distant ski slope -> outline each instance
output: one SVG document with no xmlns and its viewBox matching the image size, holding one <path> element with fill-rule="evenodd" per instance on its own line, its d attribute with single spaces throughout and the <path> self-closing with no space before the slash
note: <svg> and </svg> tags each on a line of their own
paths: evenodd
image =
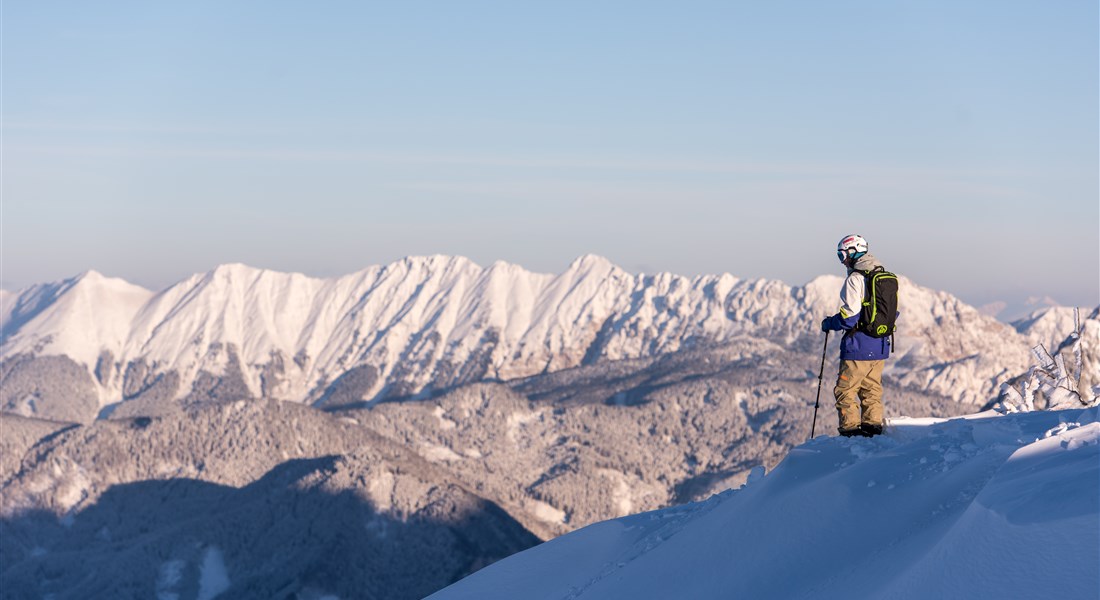
<svg viewBox="0 0 1100 600">
<path fill-rule="evenodd" d="M 602 522 L 548 542 L 489 567 L 430 597 L 435 600 L 587 599 L 852 598 L 1096 598 L 1100 591 L 1100 407 L 1091 409 L 1000 415 L 990 412 L 953 420 L 897 420 L 887 435 L 869 439 L 820 437 L 795 449 L 772 473 L 703 502 Z"/>
<path fill-rule="evenodd" d="M 464 257 L 413 257 L 341 277 L 322 279 L 231 264 L 191 277 L 158 293 L 92 272 L 61 282 L 40 285 L 3 297 L 3 342 L 0 357 L 65 356 L 85 370 L 101 407 L 137 397 L 154 388 L 162 397 L 181 398 L 219 378 L 231 378 L 243 394 L 314 403 L 338 396 L 362 401 L 411 396 L 484 379 L 512 379 L 598 361 L 643 357 L 749 336 L 814 353 L 821 343 L 820 319 L 836 311 L 840 276 L 822 276 L 798 288 L 776 281 L 739 279 L 729 274 L 697 277 L 631 274 L 602 258 L 590 255 L 577 259 L 561 275 L 538 274 L 501 261 L 484 269 Z M 887 371 L 900 383 L 970 403 L 983 403 L 996 395 L 999 382 L 1028 368 L 1028 334 L 1000 323 L 946 293 L 930 290 L 903 279 L 897 353 Z"/>
</svg>

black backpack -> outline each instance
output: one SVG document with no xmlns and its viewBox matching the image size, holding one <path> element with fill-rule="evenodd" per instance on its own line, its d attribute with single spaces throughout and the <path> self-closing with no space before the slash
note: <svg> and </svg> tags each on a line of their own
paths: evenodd
<svg viewBox="0 0 1100 600">
<path fill-rule="evenodd" d="M 869 336 L 876 338 L 882 338 L 890 336 L 894 333 L 897 316 L 898 296 L 898 281 L 896 275 L 879 266 L 870 271 L 860 271 L 865 276 L 866 288 L 859 319 L 856 329 Z"/>
</svg>

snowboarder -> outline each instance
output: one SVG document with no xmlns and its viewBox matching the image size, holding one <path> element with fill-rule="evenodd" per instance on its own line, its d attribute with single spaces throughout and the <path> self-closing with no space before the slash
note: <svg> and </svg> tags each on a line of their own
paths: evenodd
<svg viewBox="0 0 1100 600">
<path fill-rule="evenodd" d="M 860 235 L 847 235 L 839 243 L 837 249 L 838 258 L 847 269 L 847 278 L 840 294 L 841 305 L 838 313 L 821 321 L 822 331 L 845 331 L 840 346 L 840 367 L 834 392 L 839 418 L 839 433 L 843 436 L 861 435 L 869 437 L 883 433 L 884 420 L 882 376 L 885 359 L 889 357 L 896 314 L 896 277 L 884 270 L 881 264 L 868 250 L 868 242 Z M 868 283 L 869 275 L 873 282 L 876 275 L 883 275 L 885 279 L 892 279 L 892 291 L 886 281 L 881 296 L 887 297 L 886 305 L 880 298 L 869 298 L 874 290 Z M 875 315 L 876 301 L 879 314 Z M 888 313 L 884 321 L 882 313 Z"/>
</svg>

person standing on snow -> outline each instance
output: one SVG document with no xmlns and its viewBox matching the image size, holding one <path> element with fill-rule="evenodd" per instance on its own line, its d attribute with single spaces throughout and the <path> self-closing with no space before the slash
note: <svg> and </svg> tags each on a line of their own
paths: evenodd
<svg viewBox="0 0 1100 600">
<path fill-rule="evenodd" d="M 847 269 L 848 275 L 840 294 L 841 305 L 838 313 L 821 321 L 822 331 L 845 331 L 840 346 L 840 368 L 834 392 L 839 418 L 839 434 L 847 437 L 858 435 L 869 437 L 883 433 L 884 422 L 882 377 L 885 360 L 890 354 L 893 329 L 896 316 L 896 277 L 886 272 L 882 265 L 868 250 L 867 241 L 860 235 L 847 235 L 838 243 L 837 256 Z M 869 298 L 868 275 L 873 276 L 879 272 L 893 279 L 893 305 L 886 312 L 892 312 L 886 329 L 869 311 L 876 301 Z M 876 325 L 871 331 L 874 335 L 866 332 L 868 321 L 875 321 Z"/>
</svg>

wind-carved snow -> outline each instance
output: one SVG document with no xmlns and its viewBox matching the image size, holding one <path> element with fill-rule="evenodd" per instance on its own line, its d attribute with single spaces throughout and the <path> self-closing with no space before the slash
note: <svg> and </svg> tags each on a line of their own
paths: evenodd
<svg viewBox="0 0 1100 600">
<path fill-rule="evenodd" d="M 646 357 L 707 344 L 720 344 L 747 336 L 809 351 L 820 343 L 819 320 L 837 310 L 841 276 L 820 276 L 800 288 L 769 280 L 742 280 L 730 275 L 687 277 L 670 274 L 631 274 L 600 257 L 589 255 L 575 260 L 561 275 L 539 274 L 500 261 L 485 269 L 462 257 L 433 256 L 408 258 L 341 277 L 322 279 L 231 264 L 191 277 L 157 294 L 92 272 L 64 282 L 34 286 L 4 300 L 2 359 L 24 356 L 67 356 L 84 367 L 94 382 L 102 407 L 152 391 L 177 399 L 240 375 L 240 389 L 230 386 L 221 393 L 325 404 L 352 404 L 396 397 L 422 397 L 454 386 L 487 379 L 509 380 L 599 361 Z M 900 383 L 968 402 L 983 403 L 995 397 L 1000 382 L 1028 367 L 1028 340 L 1022 334 L 948 295 L 924 288 L 902 278 L 898 346 L 886 372 Z"/>
</svg>

